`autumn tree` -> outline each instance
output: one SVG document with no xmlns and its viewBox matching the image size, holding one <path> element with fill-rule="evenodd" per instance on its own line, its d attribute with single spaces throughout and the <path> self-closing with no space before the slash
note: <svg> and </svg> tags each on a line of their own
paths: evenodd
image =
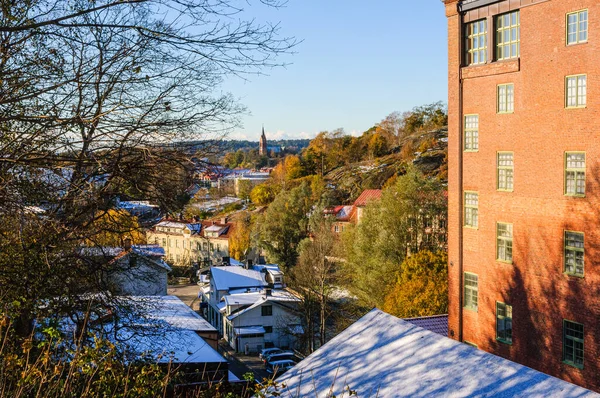
<svg viewBox="0 0 600 398">
<path fill-rule="evenodd" d="M 146 240 L 145 235 L 138 222 L 137 217 L 133 216 L 125 210 L 108 209 L 107 211 L 99 211 L 96 220 L 92 225 L 92 229 L 97 231 L 97 233 L 92 233 L 90 237 L 87 241 L 88 244 L 93 246 L 116 247 L 122 247 L 125 239 L 131 239 L 131 244 L 145 244 Z"/>
<path fill-rule="evenodd" d="M 349 287 L 367 306 L 382 306 L 388 292 L 394 284 L 401 265 L 408 256 L 421 250 L 437 251 L 445 246 L 446 240 L 445 222 L 447 215 L 447 204 L 445 189 L 438 180 L 427 178 L 415 168 L 409 168 L 405 175 L 398 177 L 396 183 L 383 191 L 381 200 L 370 202 L 366 208 L 360 224 L 344 233 L 343 242 L 347 262 L 344 268 L 350 283 Z"/>
<path fill-rule="evenodd" d="M 247 212 L 241 212 L 236 214 L 236 218 L 233 222 L 234 226 L 232 235 L 230 239 L 229 252 L 231 257 L 240 261 L 243 261 L 250 246 L 251 238 L 251 233 L 253 225 L 251 214 Z"/>
<path fill-rule="evenodd" d="M 270 204 L 275 198 L 277 194 L 280 190 L 280 186 L 270 183 L 264 183 L 255 186 L 250 193 L 250 198 L 253 203 L 259 206 L 264 206 Z"/>
<path fill-rule="evenodd" d="M 396 273 L 396 281 L 384 300 L 383 310 L 391 314 L 402 318 L 428 316 L 442 314 L 446 314 L 448 310 L 448 291 L 447 254 L 443 251 L 433 252 L 425 250 L 406 258 Z"/>
</svg>

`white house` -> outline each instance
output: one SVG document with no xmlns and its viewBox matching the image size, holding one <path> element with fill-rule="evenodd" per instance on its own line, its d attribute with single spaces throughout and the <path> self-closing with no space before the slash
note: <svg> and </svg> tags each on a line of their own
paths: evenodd
<svg viewBox="0 0 600 398">
<path fill-rule="evenodd" d="M 274 290 L 267 288 L 261 291 L 247 292 L 236 292 L 224 297 L 225 307 L 222 311 L 225 328 L 224 337 L 233 349 L 239 352 L 259 352 L 263 349 L 275 346 L 286 349 L 295 349 L 296 338 L 303 332 L 297 306 L 300 301 L 298 297 L 285 290 Z"/>
<path fill-rule="evenodd" d="M 300 300 L 285 289 L 284 277 L 277 265 L 257 265 L 250 268 L 239 266 L 211 267 L 209 278 L 205 285 L 201 287 L 202 307 L 206 310 L 205 315 L 209 321 L 237 352 L 256 352 L 266 347 L 277 346 L 284 348 L 293 348 L 298 334 L 302 333 L 297 307 Z"/>
<path fill-rule="evenodd" d="M 225 303 L 222 299 L 232 291 L 238 291 L 243 289 L 247 291 L 259 291 L 268 286 L 264 274 L 259 271 L 238 266 L 223 266 L 219 267 L 211 267 L 209 283 L 201 288 L 202 302 L 207 304 L 203 307 L 207 309 L 206 317 L 211 324 L 217 328 L 221 336 L 224 334 L 223 324 L 223 318 L 221 310 L 225 308 Z"/>
</svg>

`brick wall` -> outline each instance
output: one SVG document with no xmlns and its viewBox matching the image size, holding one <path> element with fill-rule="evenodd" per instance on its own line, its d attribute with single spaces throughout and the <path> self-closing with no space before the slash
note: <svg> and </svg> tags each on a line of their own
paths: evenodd
<svg viewBox="0 0 600 398">
<path fill-rule="evenodd" d="M 522 1 L 520 11 L 521 48 L 520 59 L 466 67 L 459 72 L 459 17 L 456 11 L 456 1 L 448 0 L 446 4 L 449 36 L 449 265 L 450 292 L 449 329 L 450 337 L 459 339 L 460 295 L 460 211 L 462 190 L 477 191 L 479 195 L 479 225 L 477 229 L 463 228 L 463 271 L 476 273 L 479 277 L 478 312 L 463 309 L 463 340 L 476 344 L 480 348 L 591 389 L 600 391 L 600 132 L 600 3 L 594 0 Z M 586 151 L 586 198 L 564 196 L 564 151 Z M 563 274 L 563 238 L 565 229 L 585 232 L 585 277 L 579 278 Z M 463 114 L 479 114 L 479 152 L 462 154 L 463 184 L 459 185 L 460 145 L 459 75 L 463 78 Z M 585 325 L 584 369 L 579 369 L 563 363 L 563 318 Z M 584 44 L 566 46 L 566 13 L 585 8 L 589 10 L 589 41 Z M 565 109 L 565 75 L 587 74 L 587 107 L 583 109 Z M 514 151 L 514 192 L 496 191 L 496 151 Z M 495 305 L 497 300 L 513 306 L 513 345 L 508 345 L 495 340 Z M 496 222 L 513 223 L 513 264 L 496 261 Z M 496 114 L 496 85 L 514 83 L 514 114 Z M 493 35 L 493 25 L 488 24 L 488 35 Z M 512 10 L 518 1 L 510 0 Z"/>
</svg>

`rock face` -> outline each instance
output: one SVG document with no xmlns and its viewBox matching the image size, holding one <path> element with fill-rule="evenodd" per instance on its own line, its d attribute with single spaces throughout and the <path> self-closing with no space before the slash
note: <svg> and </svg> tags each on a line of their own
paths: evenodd
<svg viewBox="0 0 600 398">
<path fill-rule="evenodd" d="M 418 133 L 403 139 L 400 145 L 392 149 L 389 155 L 371 160 L 340 167 L 327 174 L 325 178 L 332 191 L 335 203 L 347 203 L 358 196 L 364 189 L 381 189 L 388 180 L 394 176 L 403 174 L 407 166 L 411 163 L 428 176 L 436 177 L 443 181 L 447 180 L 447 140 L 448 131 L 446 127 L 438 130 Z"/>
</svg>

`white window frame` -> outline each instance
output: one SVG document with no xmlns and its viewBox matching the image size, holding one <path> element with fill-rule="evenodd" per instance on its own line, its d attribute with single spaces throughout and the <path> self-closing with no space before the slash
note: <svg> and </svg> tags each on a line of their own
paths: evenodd
<svg viewBox="0 0 600 398">
<path fill-rule="evenodd" d="M 584 9 L 572 12 L 566 14 L 566 46 L 584 43 L 588 42 L 589 24 L 589 18 L 588 9 Z M 575 17 L 574 21 L 570 21 L 570 17 Z M 575 38 L 571 38 L 572 34 Z M 569 29 L 573 28 L 573 30 Z"/>
<path fill-rule="evenodd" d="M 578 74 L 576 75 L 570 75 L 565 77 L 565 108 L 569 109 L 586 108 L 587 106 L 587 74 Z"/>
<path fill-rule="evenodd" d="M 463 138 L 464 152 L 477 152 L 479 149 L 479 114 L 468 114 L 464 116 Z"/>
</svg>

